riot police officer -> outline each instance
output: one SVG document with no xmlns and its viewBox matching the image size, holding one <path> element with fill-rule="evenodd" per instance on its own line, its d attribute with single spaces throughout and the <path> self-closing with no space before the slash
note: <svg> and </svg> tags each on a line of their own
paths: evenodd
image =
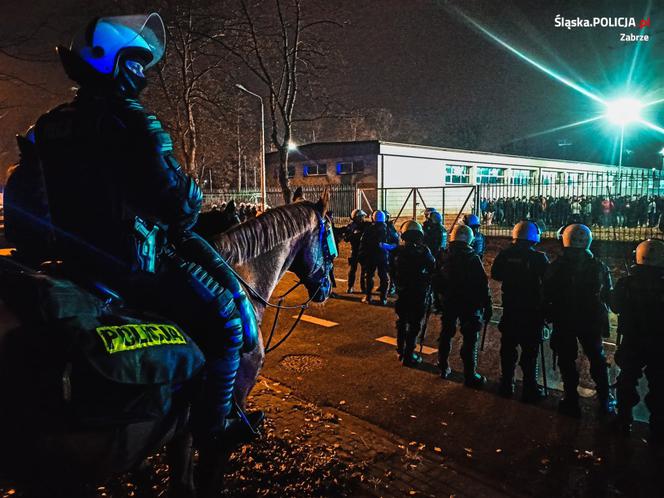
<svg viewBox="0 0 664 498">
<path fill-rule="evenodd" d="M 452 340 L 459 321 L 463 342 L 460 352 L 464 370 L 465 384 L 470 387 L 481 387 L 487 379 L 476 372 L 478 353 L 478 340 L 483 321 L 489 321 L 492 315 L 491 297 L 489 291 L 488 280 L 481 262 L 471 246 L 473 239 L 473 231 L 465 225 L 458 225 L 453 228 L 448 249 L 440 259 L 433 280 L 433 285 L 438 308 L 441 313 L 441 332 L 439 342 L 439 365 L 442 377 L 447 379 L 451 372 L 448 361 Z"/>
<path fill-rule="evenodd" d="M 538 352 L 541 342 L 544 322 L 541 310 L 541 285 L 549 263 L 545 253 L 534 250 L 534 246 L 540 241 L 540 230 L 533 221 L 522 221 L 516 224 L 512 232 L 512 245 L 500 252 L 494 261 L 491 271 L 492 279 L 502 282 L 502 297 L 503 313 L 499 326 L 501 334 L 501 345 L 500 352 L 502 375 L 500 386 L 500 394 L 510 398 L 514 392 L 514 377 L 516 362 L 519 357 L 517 347 L 521 348 L 520 364 L 523 375 L 523 384 L 522 401 L 533 402 L 545 397 L 537 382 L 537 364 Z"/>
<path fill-rule="evenodd" d="M 649 390 L 645 400 L 650 412 L 650 429 L 655 443 L 664 443 L 664 366 L 661 360 L 661 353 L 664 346 L 664 334 L 662 326 L 662 310 L 664 306 L 664 241 L 651 239 L 640 243 L 636 250 L 636 264 L 631 275 L 621 278 L 617 283 L 611 297 L 611 307 L 619 316 L 619 335 L 623 336 L 614 359 L 621 370 L 617 381 L 617 400 L 618 416 L 617 421 L 620 428 L 627 431 L 631 428 L 633 407 L 639 403 L 637 388 L 639 380 L 645 371 Z"/>
<path fill-rule="evenodd" d="M 385 247 L 388 251 L 388 265 L 389 287 L 388 294 L 391 296 L 396 293 L 396 289 L 394 269 L 394 249 L 399 246 L 400 237 L 388 210 L 383 210 L 385 214 L 388 236 Z"/>
<path fill-rule="evenodd" d="M 359 262 L 359 251 L 361 238 L 368 224 L 365 220 L 367 214 L 361 209 L 354 209 L 351 214 L 351 221 L 344 229 L 343 233 L 344 240 L 350 243 L 351 247 L 351 254 L 348 260 L 349 265 L 347 289 L 347 293 L 352 294 L 354 291 L 357 269 Z M 360 265 L 360 280 L 362 293 L 365 287 L 365 277 L 364 277 L 362 268 Z"/>
<path fill-rule="evenodd" d="M 404 223 L 401 228 L 401 237 L 406 243 L 394 250 L 394 271 L 398 296 L 395 305 L 395 310 L 397 314 L 397 351 L 404 366 L 412 366 L 422 362 L 421 357 L 414 352 L 416 340 L 421 330 L 430 292 L 431 275 L 435 267 L 435 261 L 426 245 L 422 244 L 423 232 L 421 225 L 412 219 Z"/>
<path fill-rule="evenodd" d="M 485 249 L 486 244 L 484 235 L 480 233 L 480 220 L 478 216 L 474 214 L 469 214 L 464 216 L 464 224 L 472 229 L 474 237 L 473 239 L 472 246 L 473 249 L 480 259 L 483 260 Z"/>
<path fill-rule="evenodd" d="M 444 251 L 447 247 L 448 234 L 443 224 L 443 219 L 441 213 L 435 210 L 429 213 L 428 220 L 423 224 L 424 236 L 424 242 L 430 250 L 434 257 L 438 258 L 441 251 Z"/>
<path fill-rule="evenodd" d="M 389 242 L 389 234 L 387 230 L 385 214 L 382 211 L 378 210 L 372 213 L 372 224 L 366 228 L 361 238 L 359 251 L 360 261 L 365 272 L 365 296 L 362 301 L 368 304 L 372 304 L 372 295 L 374 284 L 374 276 L 377 271 L 380 283 L 379 284 L 380 304 L 384 306 L 387 304 L 387 294 L 389 285 L 388 264 L 388 253 L 391 246 Z"/>
<path fill-rule="evenodd" d="M 209 446 L 250 434 L 240 414 L 233 409 L 233 392 L 242 350 L 252 349 L 257 343 L 257 328 L 253 310 L 239 284 L 220 257 L 206 242 L 191 231 L 201 207 L 202 194 L 195 181 L 184 172 L 174 157 L 172 140 L 155 116 L 146 112 L 138 99 L 147 82 L 143 72 L 158 63 L 164 52 L 166 30 L 158 14 L 96 18 L 76 36 L 70 48 L 58 47 L 58 52 L 67 75 L 81 86 L 73 102 L 61 105 L 39 118 L 34 129 L 33 154 L 22 158 L 38 161 L 35 165 L 20 164 L 19 169 L 39 171 L 48 201 L 48 222 L 54 237 L 53 256 L 63 260 L 69 275 L 88 281 L 101 281 L 120 292 L 130 305 L 159 313 L 179 323 L 196 339 L 206 354 L 206 376 L 203 405 L 197 407 L 195 418 L 198 440 Z M 262 417 L 258 413 L 249 417 L 255 423 Z"/>
<path fill-rule="evenodd" d="M 595 385 L 600 404 L 600 414 L 613 414 L 615 407 L 615 403 L 609 391 L 609 382 L 606 358 L 603 346 L 603 337 L 609 337 L 609 328 L 607 303 L 612 287 L 611 277 L 606 265 L 597 259 L 589 249 L 592 241 L 592 234 L 589 228 L 582 224 L 571 224 L 562 233 L 563 247 L 562 255 L 549 266 L 543 284 L 544 314 L 553 322 L 553 333 L 551 339 L 551 346 L 558 356 L 558 364 L 564 386 L 564 397 L 559 404 L 559 412 L 578 418 L 581 414 L 578 393 L 579 376 L 576 365 L 579 342 L 590 363 L 590 373 Z"/>
</svg>

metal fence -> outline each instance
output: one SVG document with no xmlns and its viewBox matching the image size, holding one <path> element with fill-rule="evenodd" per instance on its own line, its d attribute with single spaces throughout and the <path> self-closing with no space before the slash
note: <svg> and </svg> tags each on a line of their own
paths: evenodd
<svg viewBox="0 0 664 498">
<path fill-rule="evenodd" d="M 544 237 L 554 237 L 557 230 L 566 223 L 581 222 L 591 227 L 595 238 L 606 240 L 634 241 L 650 237 L 661 237 L 664 207 L 664 179 L 659 171 L 645 171 L 640 174 L 626 174 L 585 181 L 574 181 L 520 185 L 490 184 L 479 184 L 473 212 L 481 216 L 485 234 L 507 236 L 516 222 L 525 218 L 537 220 L 544 232 Z"/>
<path fill-rule="evenodd" d="M 330 208 L 336 218 L 349 218 L 352 211 L 356 207 L 357 201 L 357 187 L 349 185 L 335 185 L 327 187 L 330 189 Z M 214 204 L 218 205 L 229 200 L 234 199 L 236 203 L 260 204 L 260 191 L 252 190 L 217 190 L 204 193 L 204 210 L 210 209 Z M 267 191 L 266 200 L 268 205 L 273 207 L 283 205 L 284 201 L 281 189 L 273 189 Z M 325 186 L 307 186 L 302 188 L 304 197 L 311 201 L 316 201 L 320 196 Z M 296 186 L 291 188 L 295 190 Z"/>
</svg>

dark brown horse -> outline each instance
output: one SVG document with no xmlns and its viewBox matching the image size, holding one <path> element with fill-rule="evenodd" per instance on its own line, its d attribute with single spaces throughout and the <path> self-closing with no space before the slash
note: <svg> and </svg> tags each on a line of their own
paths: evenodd
<svg viewBox="0 0 664 498">
<path fill-rule="evenodd" d="M 71 429 L 58 413 L 49 409 L 48 400 L 59 394 L 61 386 L 51 386 L 56 392 L 38 393 L 40 365 L 31 360 L 33 356 L 29 344 L 22 340 L 19 322 L 4 303 L 0 302 L 0 432 L 0 470 L 10 478 L 27 481 L 34 488 L 36 496 L 75 498 L 82 495 L 78 485 L 82 483 L 99 483 L 121 473 L 135 469 L 148 455 L 167 443 L 171 470 L 171 496 L 190 497 L 195 495 L 193 473 L 191 440 L 187 426 L 190 397 L 183 395 L 174 402 L 172 411 L 162 419 L 107 429 L 80 431 Z M 274 209 L 214 238 L 215 246 L 254 291 L 249 293 L 260 323 L 265 309 L 265 303 L 285 272 L 290 269 L 301 279 L 313 301 L 323 302 L 329 294 L 329 274 L 331 262 L 325 247 L 327 231 L 323 216 L 327 209 L 328 196 L 325 192 L 317 204 L 302 202 Z M 242 407 L 255 383 L 264 359 L 263 343 L 243 356 L 236 386 L 236 401 Z M 214 482 L 200 483 L 198 496 L 212 496 L 219 491 Z M 219 459 L 207 462 L 202 454 L 200 466 L 216 466 L 221 474 L 229 450 Z"/>
</svg>

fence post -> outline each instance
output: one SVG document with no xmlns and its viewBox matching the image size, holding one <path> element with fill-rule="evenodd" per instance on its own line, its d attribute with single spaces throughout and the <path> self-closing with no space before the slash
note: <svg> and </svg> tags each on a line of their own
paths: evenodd
<svg viewBox="0 0 664 498">
<path fill-rule="evenodd" d="M 417 188 L 413 188 L 412 192 L 413 196 L 413 206 L 412 219 L 415 220 L 417 219 L 417 198 L 418 190 Z"/>
</svg>

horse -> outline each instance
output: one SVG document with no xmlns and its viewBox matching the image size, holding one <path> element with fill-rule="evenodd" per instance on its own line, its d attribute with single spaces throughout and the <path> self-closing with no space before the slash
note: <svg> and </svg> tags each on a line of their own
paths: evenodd
<svg viewBox="0 0 664 498">
<path fill-rule="evenodd" d="M 80 431 L 61 423 L 56 412 L 48 411 L 45 399 L 35 392 L 40 365 L 30 363 L 28 346 L 21 340 L 20 323 L 4 303 L 0 302 L 0 384 L 4 408 L 0 412 L 0 469 L 9 469 L 7 477 L 13 480 L 27 479 L 33 484 L 32 491 L 36 496 L 72 498 L 82 496 L 80 482 L 95 484 L 135 469 L 151 454 L 166 444 L 170 468 L 170 496 L 175 498 L 208 497 L 218 492 L 225 464 L 233 448 L 229 447 L 215 457 L 200 454 L 199 467 L 217 472 L 204 472 L 205 481 L 194 484 L 192 440 L 188 426 L 191 395 L 185 388 L 176 393 L 171 411 L 162 418 L 113 428 Z M 330 243 L 329 227 L 324 217 L 330 197 L 326 190 L 317 203 L 301 202 L 276 208 L 214 237 L 214 246 L 251 290 L 250 295 L 260 324 L 269 297 L 286 270 L 292 271 L 306 287 L 311 301 L 324 302 L 330 294 L 331 251 L 324 246 Z M 261 336 L 254 350 L 243 355 L 236 383 L 235 401 L 243 408 L 261 369 L 265 354 Z M 18 393 L 25 394 L 17 399 Z"/>
</svg>

